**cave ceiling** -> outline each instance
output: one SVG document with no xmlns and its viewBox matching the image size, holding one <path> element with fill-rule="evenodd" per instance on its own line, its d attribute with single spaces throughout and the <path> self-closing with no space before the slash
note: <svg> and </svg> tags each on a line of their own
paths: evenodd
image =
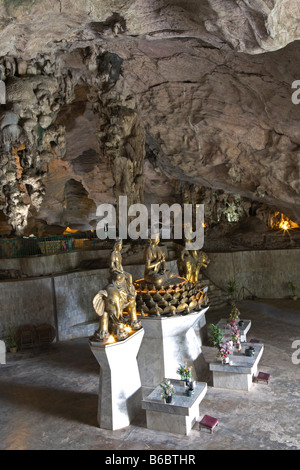
<svg viewBox="0 0 300 470">
<path fill-rule="evenodd" d="M 0 51 L 2 79 L 6 86 L 6 104 L 1 106 L 2 157 L 0 168 L 4 222 L 12 225 L 16 233 L 30 232 L 39 222 L 62 229 L 68 226 L 84 230 L 94 228 L 96 206 L 104 202 L 114 202 L 119 194 L 127 194 L 130 202 L 173 202 L 186 186 L 197 188 L 207 198 L 216 193 L 238 195 L 284 213 L 295 222 L 300 223 L 300 106 L 292 103 L 293 82 L 300 79 L 300 6 L 298 0 L 208 0 L 166 1 L 0 0 Z"/>
</svg>

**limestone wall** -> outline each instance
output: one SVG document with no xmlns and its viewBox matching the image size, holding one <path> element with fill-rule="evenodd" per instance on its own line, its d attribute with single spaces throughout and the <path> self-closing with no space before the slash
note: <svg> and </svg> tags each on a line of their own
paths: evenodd
<svg viewBox="0 0 300 470">
<path fill-rule="evenodd" d="M 248 290 L 259 298 L 284 298 L 290 296 L 291 292 L 288 286 L 288 281 L 292 281 L 297 287 L 297 295 L 300 296 L 300 249 L 295 249 L 291 250 L 244 251 L 241 252 L 221 253 L 208 253 L 211 261 L 204 273 L 210 280 L 220 287 L 226 289 L 227 281 L 235 279 L 239 291 L 245 286 L 245 296 L 249 294 Z"/>
<path fill-rule="evenodd" d="M 1 269 L 10 270 L 18 270 L 23 276 L 36 277 L 76 270 L 82 261 L 99 259 L 99 268 L 101 265 L 101 261 L 106 262 L 110 253 L 110 250 L 87 250 L 85 251 L 75 251 L 45 256 L 35 256 L 20 258 L 1 259 Z"/>
<path fill-rule="evenodd" d="M 4 337 L 10 325 L 20 326 L 28 324 L 36 326 L 43 323 L 49 323 L 55 327 L 58 340 L 63 340 L 92 335 L 99 321 L 93 309 L 92 302 L 93 296 L 107 283 L 108 269 L 93 269 L 95 270 L 79 271 L 31 279 L 25 279 L 5 281 L 0 282 L 0 338 Z M 297 285 L 297 295 L 300 296 L 300 250 L 295 250 L 254 251 L 227 253 L 208 253 L 211 261 L 208 267 L 204 272 L 207 277 L 218 286 L 225 288 L 228 280 L 235 279 L 240 290 L 243 286 L 259 298 L 287 298 L 291 293 L 287 285 L 289 279 Z M 144 265 L 129 265 L 124 268 L 133 275 L 133 280 L 143 277 Z M 168 269 L 176 270 L 176 261 L 168 262 Z M 41 263 L 41 258 L 36 258 L 37 262 Z"/>
<path fill-rule="evenodd" d="M 95 294 L 107 284 L 108 269 L 97 269 L 93 270 L 68 273 L 62 275 L 48 276 L 41 278 L 13 280 L 0 282 L 0 338 L 5 337 L 9 326 L 19 327 L 25 325 L 37 326 L 43 323 L 51 324 L 57 331 L 56 340 L 64 340 L 92 335 L 98 323 L 98 318 L 93 308 L 92 301 Z M 132 273 L 134 280 L 143 277 L 144 266 L 140 265 L 136 266 L 126 266 L 127 271 Z M 170 262 L 167 267 L 172 270 L 176 270 L 176 262 Z"/>
<path fill-rule="evenodd" d="M 9 326 L 38 325 L 44 323 L 49 323 L 55 327 L 56 322 L 55 317 L 55 312 L 53 302 L 53 290 L 51 278 L 41 278 L 41 279 L 14 281 L 4 281 L 0 282 L 0 337 L 4 337 L 7 333 Z"/>
</svg>

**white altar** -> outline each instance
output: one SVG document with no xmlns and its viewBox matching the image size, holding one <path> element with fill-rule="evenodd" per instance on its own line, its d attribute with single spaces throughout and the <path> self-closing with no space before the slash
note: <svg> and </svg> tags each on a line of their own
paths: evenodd
<svg viewBox="0 0 300 470">
<path fill-rule="evenodd" d="M 240 353 L 234 352 L 230 357 L 229 364 L 223 364 L 216 360 L 210 363 L 209 367 L 213 374 L 213 386 L 220 388 L 238 390 L 244 390 L 249 391 L 253 382 L 253 376 L 256 376 L 258 364 L 262 356 L 264 348 L 263 344 L 257 344 L 253 345 L 249 343 L 242 343 L 242 349 Z M 250 357 L 245 355 L 245 350 L 250 346 L 254 346 L 255 351 L 253 356 Z"/>
<path fill-rule="evenodd" d="M 166 377 L 172 379 L 180 379 L 177 370 L 180 364 L 184 364 L 185 361 L 193 367 L 193 376 L 194 380 L 200 380 L 205 367 L 206 367 L 202 352 L 202 343 L 200 335 L 200 329 L 206 325 L 205 314 L 209 307 L 199 311 L 184 315 L 175 315 L 168 317 L 142 317 L 141 320 L 145 333 L 141 347 L 138 356 L 138 362 L 141 378 L 142 386 L 156 387 Z"/>
<path fill-rule="evenodd" d="M 141 328 L 126 339 L 122 341 L 115 342 L 111 344 L 103 344 L 95 341 L 89 340 L 89 344 L 92 351 L 100 366 L 100 373 L 98 403 L 98 421 L 99 427 L 114 430 L 128 426 L 141 409 L 142 392 L 140 376 L 137 361 L 137 356 L 144 334 L 143 328 Z"/>
</svg>

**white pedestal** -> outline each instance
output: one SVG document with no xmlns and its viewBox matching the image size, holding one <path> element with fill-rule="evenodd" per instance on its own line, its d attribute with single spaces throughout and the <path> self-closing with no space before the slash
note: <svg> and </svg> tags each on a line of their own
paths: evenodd
<svg viewBox="0 0 300 470">
<path fill-rule="evenodd" d="M 142 406 L 146 411 L 147 427 L 149 429 L 166 432 L 178 434 L 188 435 L 190 431 L 199 417 L 199 405 L 207 391 L 207 383 L 194 382 L 194 394 L 190 397 L 185 396 L 185 387 L 181 381 L 173 380 L 171 382 L 175 387 L 176 393 L 173 397 L 172 403 L 168 404 L 164 403 L 161 397 L 161 387 L 157 386 L 149 396 L 143 399 Z"/>
<path fill-rule="evenodd" d="M 244 326 L 242 327 L 239 326 L 240 332 L 241 337 L 240 335 L 241 342 L 245 342 L 247 341 L 247 337 L 246 336 L 251 327 L 251 320 L 243 320 L 244 322 Z M 225 338 L 230 336 L 230 332 L 228 328 L 227 329 L 227 324 L 228 320 L 225 319 L 221 319 L 217 324 L 217 326 L 221 329 L 223 334 Z"/>
<path fill-rule="evenodd" d="M 208 307 L 198 312 L 194 312 L 183 316 L 176 315 L 168 317 L 141 317 L 142 325 L 145 331 L 145 335 L 138 356 L 138 362 L 141 378 L 142 386 L 155 387 L 162 382 L 164 378 L 176 379 L 180 378 L 177 372 L 179 364 L 184 364 L 185 361 L 193 367 L 193 380 L 200 380 L 206 365 L 202 352 L 202 344 L 199 331 L 206 323 L 205 313 L 208 309 Z"/>
<path fill-rule="evenodd" d="M 255 353 L 253 357 L 244 356 L 244 350 L 251 344 L 243 343 L 242 349 L 242 353 L 235 353 L 231 356 L 229 364 L 224 365 L 217 362 L 210 363 L 210 369 L 213 374 L 213 386 L 219 388 L 249 391 L 253 383 L 253 377 L 257 372 L 257 367 L 263 353 L 264 348 L 262 344 L 255 344 Z"/>
<path fill-rule="evenodd" d="M 6 345 L 4 341 L 0 340 L 0 364 L 6 364 Z"/>
<path fill-rule="evenodd" d="M 128 426 L 136 415 L 141 409 L 142 392 L 140 376 L 137 361 L 137 356 L 144 334 L 144 330 L 140 329 L 125 340 L 118 342 L 104 345 L 90 340 L 89 343 L 91 349 L 100 366 L 100 374 L 98 404 L 98 421 L 99 427 L 112 430 L 119 429 Z"/>
</svg>

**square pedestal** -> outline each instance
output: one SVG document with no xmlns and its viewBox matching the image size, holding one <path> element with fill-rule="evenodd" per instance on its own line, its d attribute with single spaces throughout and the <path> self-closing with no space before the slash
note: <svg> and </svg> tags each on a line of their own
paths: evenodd
<svg viewBox="0 0 300 470">
<path fill-rule="evenodd" d="M 145 335 L 138 356 L 138 362 L 143 386 L 155 387 L 159 383 L 166 377 L 173 379 L 179 379 L 177 371 L 178 367 L 186 361 L 193 366 L 193 378 L 197 380 L 201 379 L 202 373 L 206 368 L 206 364 L 202 352 L 202 343 L 199 330 L 206 324 L 205 313 L 208 309 L 208 307 L 200 311 L 191 313 L 187 315 L 176 315 L 168 317 L 145 317 L 141 319 L 142 325 L 145 331 Z"/>
<path fill-rule="evenodd" d="M 173 397 L 172 403 L 168 404 L 163 402 L 161 396 L 162 388 L 158 385 L 149 396 L 143 399 L 142 404 L 142 408 L 146 410 L 147 428 L 153 430 L 184 435 L 188 435 L 199 416 L 199 405 L 207 391 L 207 384 L 200 382 L 194 382 L 194 394 L 190 397 L 185 396 L 185 387 L 181 380 L 172 380 L 171 382 L 175 387 L 176 393 Z"/>
<path fill-rule="evenodd" d="M 99 394 L 98 399 L 98 423 L 101 428 L 113 430 L 119 429 L 128 426 L 141 409 L 142 392 L 140 376 L 137 361 L 137 356 L 142 340 L 144 334 L 144 330 L 140 329 L 125 340 L 105 345 L 90 340 L 89 343 L 91 349 L 100 366 Z"/>
<path fill-rule="evenodd" d="M 239 326 L 241 342 L 245 342 L 247 341 L 247 337 L 246 336 L 251 327 L 251 320 L 243 320 L 244 324 L 243 328 Z M 222 331 L 224 338 L 226 338 L 230 336 L 230 333 L 228 327 L 227 329 L 227 324 L 228 320 L 224 319 L 221 319 L 217 324 L 217 325 Z"/>
<path fill-rule="evenodd" d="M 245 349 L 250 346 L 250 343 L 243 343 L 241 353 L 234 353 L 231 357 L 229 364 L 223 364 L 217 361 L 210 363 L 209 367 L 213 374 L 213 387 L 237 390 L 244 390 L 249 391 L 253 383 L 253 377 L 257 372 L 257 367 L 263 353 L 264 348 L 262 344 L 256 344 L 254 356 L 251 357 L 245 356 Z"/>
</svg>

